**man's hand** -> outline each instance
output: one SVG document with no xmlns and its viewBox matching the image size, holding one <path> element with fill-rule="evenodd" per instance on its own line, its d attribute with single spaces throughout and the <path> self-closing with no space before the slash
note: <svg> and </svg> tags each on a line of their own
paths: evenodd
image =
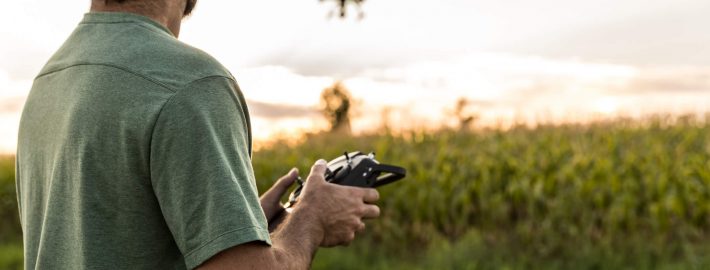
<svg viewBox="0 0 710 270">
<path fill-rule="evenodd" d="M 308 269 L 318 246 L 327 246 L 346 245 L 353 241 L 356 232 L 365 228 L 362 218 L 373 218 L 379 216 L 379 208 L 371 204 L 378 200 L 379 194 L 375 189 L 343 186 L 326 182 L 324 178 L 324 174 L 327 166 L 325 160 L 319 160 L 313 167 L 299 199 L 299 203 L 294 206 L 293 212 L 286 217 L 283 224 L 272 234 L 272 247 L 259 242 L 244 243 L 221 252 L 200 266 L 200 269 Z M 280 179 L 273 187 L 262 196 L 261 203 L 265 210 L 283 207 L 278 203 L 281 196 L 297 177 L 298 173 L 295 169 Z"/>
<path fill-rule="evenodd" d="M 285 175 L 276 181 L 269 190 L 268 190 L 261 196 L 260 200 L 260 204 L 263 210 L 268 221 L 273 220 L 275 216 L 281 213 L 284 209 L 280 201 L 280 200 L 283 195 L 294 182 L 298 177 L 298 168 L 293 168 Z"/>
<path fill-rule="evenodd" d="M 364 229 L 365 225 L 362 219 L 379 217 L 380 211 L 378 206 L 371 204 L 379 200 L 379 194 L 374 188 L 364 188 L 339 185 L 326 182 L 324 176 L 327 166 L 325 160 L 319 160 L 313 167 L 299 199 L 299 203 L 294 206 L 294 213 L 301 212 L 313 219 L 313 225 L 322 230 L 322 238 L 320 242 L 320 246 L 328 247 L 340 245 L 347 245 L 355 239 L 355 233 Z"/>
</svg>

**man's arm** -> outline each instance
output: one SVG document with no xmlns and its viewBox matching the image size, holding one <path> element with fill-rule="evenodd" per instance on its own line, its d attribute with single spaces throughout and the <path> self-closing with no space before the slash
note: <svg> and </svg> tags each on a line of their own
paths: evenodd
<svg viewBox="0 0 710 270">
<path fill-rule="evenodd" d="M 309 268 L 312 259 L 319 244 L 322 234 L 316 230 L 317 226 L 312 221 L 313 219 L 306 218 L 295 210 L 276 232 L 272 233 L 272 241 L 273 245 L 271 247 L 260 242 L 253 242 L 242 244 L 224 251 L 211 258 L 197 269 L 305 269 Z"/>
<path fill-rule="evenodd" d="M 379 216 L 379 207 L 369 204 L 378 200 L 379 195 L 375 189 L 340 186 L 325 182 L 323 176 L 325 172 L 326 162 L 320 159 L 313 167 L 304 188 L 302 196 L 292 213 L 288 215 L 283 224 L 271 235 L 273 243 L 271 247 L 260 242 L 251 242 L 233 247 L 222 252 L 211 258 L 199 267 L 199 269 L 305 269 L 309 268 L 313 257 L 319 246 L 325 246 L 348 245 L 354 238 L 356 232 L 365 229 L 362 218 L 374 218 Z"/>
</svg>

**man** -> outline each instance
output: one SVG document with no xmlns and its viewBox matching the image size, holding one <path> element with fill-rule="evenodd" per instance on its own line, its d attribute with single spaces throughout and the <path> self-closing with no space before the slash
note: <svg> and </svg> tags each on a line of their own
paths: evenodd
<svg viewBox="0 0 710 270">
<path fill-rule="evenodd" d="M 347 245 L 364 226 L 362 218 L 377 218 L 380 209 L 373 204 L 379 196 L 375 190 L 334 185 L 324 181 L 325 161 L 319 160 L 312 168 L 299 202 L 274 232 L 269 233 L 267 223 L 283 210 L 278 200 L 299 174 L 293 169 L 259 199 L 250 161 L 251 135 L 248 111 L 243 97 L 232 75 L 210 56 L 178 41 L 181 19 L 191 12 L 197 0 L 93 0 L 90 12 L 37 76 L 23 111 L 17 154 L 17 192 L 23 231 L 25 269 L 307 269 L 318 246 Z"/>
</svg>

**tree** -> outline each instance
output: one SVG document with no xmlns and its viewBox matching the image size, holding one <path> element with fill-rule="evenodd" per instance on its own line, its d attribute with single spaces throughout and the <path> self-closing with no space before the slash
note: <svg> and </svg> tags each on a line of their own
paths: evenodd
<svg viewBox="0 0 710 270">
<path fill-rule="evenodd" d="M 478 118 L 478 115 L 468 110 L 472 102 L 464 97 L 460 97 L 457 101 L 453 113 L 458 121 L 460 130 L 467 130 L 471 128 L 471 127 Z"/>
<path fill-rule="evenodd" d="M 350 133 L 351 131 L 350 119 L 352 111 L 353 99 L 349 91 L 344 86 L 339 80 L 331 86 L 323 90 L 321 97 L 320 107 L 321 111 L 330 124 L 330 128 L 331 132 L 339 132 Z"/>
<path fill-rule="evenodd" d="M 318 0 L 321 2 L 329 1 L 333 1 L 336 2 L 336 9 L 339 15 L 339 17 L 343 18 L 346 17 L 347 10 L 348 4 L 352 4 L 356 6 L 358 10 L 359 14 L 358 13 L 359 18 L 363 18 L 364 14 L 361 8 L 361 4 L 365 1 L 363 0 Z"/>
</svg>

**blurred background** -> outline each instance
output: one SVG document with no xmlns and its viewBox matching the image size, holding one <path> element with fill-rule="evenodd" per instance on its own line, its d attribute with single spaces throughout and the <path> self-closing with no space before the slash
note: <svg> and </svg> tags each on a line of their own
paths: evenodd
<svg viewBox="0 0 710 270">
<path fill-rule="evenodd" d="M 213 55 L 233 72 L 246 96 L 252 116 L 255 140 L 254 167 L 261 192 L 294 165 L 304 173 L 317 158 L 333 158 L 348 150 L 375 151 L 382 162 L 403 165 L 410 170 L 407 180 L 381 188 L 383 217 L 368 223 L 368 229 L 351 247 L 320 250 L 313 269 L 710 269 L 707 242 L 710 238 L 710 53 L 710 2 L 702 0 L 494 1 L 460 0 L 418 1 L 393 0 L 343 1 L 263 1 L 199 1 L 195 12 L 183 24 L 180 39 Z M 5 11 L 0 21 L 0 165 L 0 268 L 21 268 L 21 237 L 15 200 L 13 156 L 21 110 L 35 75 L 78 23 L 89 6 L 89 1 L 25 0 L 4 2 Z"/>
</svg>

